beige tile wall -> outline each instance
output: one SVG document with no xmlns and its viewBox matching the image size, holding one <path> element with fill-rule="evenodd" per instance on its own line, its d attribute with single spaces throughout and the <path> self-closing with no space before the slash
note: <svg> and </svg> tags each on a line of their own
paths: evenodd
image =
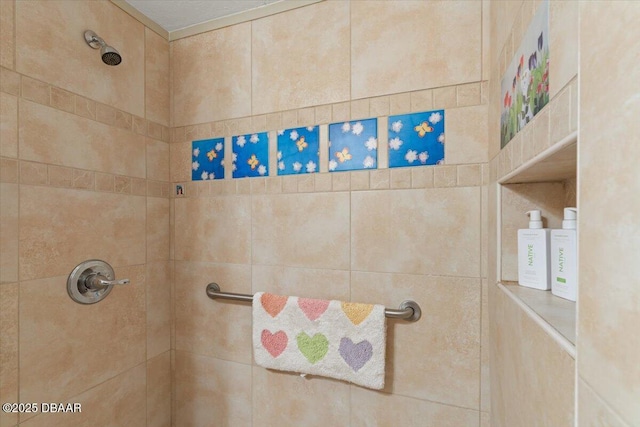
<svg viewBox="0 0 640 427">
<path fill-rule="evenodd" d="M 477 427 L 480 415 L 480 338 L 481 287 L 480 274 L 480 187 L 431 188 L 336 191 L 308 190 L 286 194 L 282 185 L 276 193 L 266 194 L 266 185 L 272 178 L 221 182 L 199 182 L 188 185 L 186 196 L 175 198 L 176 268 L 175 286 L 176 366 L 190 366 L 176 371 L 176 423 L 193 426 L 204 416 L 222 417 L 220 422 L 245 423 L 245 415 L 237 409 L 235 400 L 220 398 L 213 413 L 210 401 L 202 397 L 214 392 L 214 387 L 223 365 L 241 372 L 251 368 L 250 309 L 246 304 L 210 300 L 203 295 L 206 284 L 215 280 L 224 290 L 243 293 L 266 291 L 338 299 L 382 303 L 392 307 L 407 298 L 421 302 L 425 315 L 417 324 L 390 322 L 386 395 L 410 402 L 415 398 L 433 418 L 452 416 L 450 421 Z M 318 378 L 306 379 L 281 373 L 268 373 L 254 365 L 229 391 L 242 394 L 242 387 L 253 388 L 253 425 L 316 423 L 318 404 L 333 408 L 328 414 L 340 425 L 351 409 L 353 424 L 363 415 L 353 415 L 353 403 L 340 410 L 351 394 L 362 390 L 340 382 Z M 374 213 L 375 209 L 384 210 L 393 205 L 399 216 L 415 212 L 403 221 L 389 221 Z M 355 263 L 355 254 L 367 249 L 381 252 L 371 265 Z M 354 230 L 382 232 L 388 239 L 372 238 L 361 242 Z M 254 402 L 271 401 L 273 386 L 278 390 L 278 404 L 272 407 Z M 445 220 L 441 210 L 447 206 L 456 207 L 459 214 Z M 203 367 L 199 377 L 188 372 L 198 359 Z M 249 181 L 255 194 L 247 194 L 240 183 Z M 357 208 L 362 197 L 379 202 Z M 425 223 L 424 235 L 416 234 L 416 224 Z M 375 393 L 365 393 L 372 405 L 376 405 Z M 411 251 L 403 247 L 412 243 L 411 235 L 418 246 Z M 314 399 L 308 402 L 301 391 L 313 393 Z M 393 273 L 375 273 L 387 269 L 376 261 L 384 262 Z M 442 253 L 442 245 L 450 245 L 452 251 Z M 395 399 L 385 399 L 379 401 L 392 405 Z M 246 249 L 236 255 L 238 244 Z M 460 269 L 450 259 L 460 260 Z M 408 264 L 403 261 L 403 255 L 411 258 Z M 295 182 L 295 176 L 281 180 Z M 467 266 L 464 259 L 475 259 Z M 450 405 L 465 408 L 455 411 Z M 435 224 L 429 218 L 440 218 Z"/>
<path fill-rule="evenodd" d="M 251 366 L 176 350 L 174 378 L 175 382 L 175 413 L 176 425 L 188 427 L 195 427 L 209 424 L 220 425 L 250 426 L 252 418 L 252 406 Z M 269 401 L 269 405 L 282 400 L 271 394 Z M 263 408 L 268 405 L 263 404 L 257 407 Z"/>
<path fill-rule="evenodd" d="M 0 5 L 0 216 L 0 402 L 78 402 L 83 405 L 81 414 L 0 414 L 1 426 L 75 426 L 86 425 L 169 426 L 171 421 L 170 300 L 172 266 L 169 262 L 169 44 L 109 2 L 26 2 L 2 1 Z M 96 305 L 84 306 L 73 302 L 66 293 L 66 276 L 78 262 L 97 257 L 112 263 L 118 277 L 129 277 L 132 284 L 114 290 L 107 299 Z M 123 54 L 123 64 L 110 68 L 101 62 L 99 53 L 89 48 L 82 39 L 82 30 L 92 28 Z"/>
<path fill-rule="evenodd" d="M 95 389 L 128 399 L 140 408 L 145 407 L 144 396 L 150 385 L 158 384 L 158 389 L 146 394 L 148 402 L 166 401 L 166 377 L 162 374 L 168 358 L 165 329 L 167 308 L 161 304 L 167 294 L 164 270 L 172 271 L 170 266 L 163 265 L 158 248 L 167 245 L 161 231 L 167 219 L 160 213 L 166 204 L 150 196 L 168 197 L 170 191 L 163 183 L 169 173 L 165 169 L 167 148 L 158 142 L 168 140 L 166 107 L 161 104 L 166 95 L 161 89 L 163 72 L 165 53 L 147 52 L 147 47 L 153 46 L 154 38 L 144 27 L 120 12 L 109 13 L 112 7 L 108 2 L 83 4 L 81 9 L 72 7 L 71 2 L 19 5 L 16 15 L 18 29 L 34 24 L 39 26 L 36 36 L 21 30 L 16 32 L 19 36 L 15 43 L 16 62 L 2 60 L 2 65 L 9 69 L 2 69 L 2 91 L 11 96 L 20 96 L 19 105 L 31 104 L 32 110 L 42 110 L 42 120 L 50 120 L 50 115 L 73 113 L 83 118 L 61 115 L 62 123 L 77 123 L 70 126 L 84 126 L 89 133 L 103 125 L 108 125 L 108 132 L 118 132 L 123 128 L 127 133 L 118 135 L 139 139 L 134 135 L 148 135 L 141 145 L 144 149 L 129 155 L 138 161 L 125 166 L 117 157 L 118 153 L 110 147 L 82 147 L 78 149 L 107 150 L 106 159 L 92 159 L 92 167 L 77 163 L 63 163 L 74 160 L 74 152 L 68 160 L 60 151 L 69 148 L 59 144 L 58 149 L 47 152 L 51 147 L 38 147 L 37 138 L 28 138 L 24 143 L 26 148 L 30 142 L 30 158 L 11 160 L 16 154 L 10 141 L 3 154 L 2 171 L 3 181 L 20 187 L 20 199 L 25 194 L 25 206 L 29 206 L 29 197 L 50 192 L 43 186 L 56 187 L 63 199 L 69 195 L 79 205 L 97 198 L 84 194 L 99 191 L 124 194 L 109 195 L 118 206 L 109 205 L 117 219 L 127 214 L 131 200 L 147 199 L 144 206 L 148 213 L 143 218 L 145 230 L 140 232 L 140 225 L 134 226 L 135 232 L 146 239 L 146 255 L 141 264 L 127 266 L 142 272 L 137 285 L 144 283 L 141 294 L 147 301 L 139 306 L 147 311 L 141 320 L 146 329 L 146 355 L 142 354 L 141 363 L 133 367 L 111 369 L 115 376 Z M 329 120 L 346 120 L 368 114 L 379 116 L 435 108 L 448 108 L 473 106 L 473 100 L 480 92 L 481 37 L 480 9 L 476 10 L 451 10 L 446 16 L 454 15 L 472 24 L 466 26 L 469 32 L 465 37 L 448 37 L 451 43 L 466 46 L 473 51 L 472 55 L 460 55 L 458 59 L 471 61 L 460 77 L 452 77 L 450 73 L 432 73 L 431 75 L 451 77 L 451 81 L 434 83 L 407 79 L 401 82 L 407 86 L 390 89 L 388 97 L 376 92 L 381 86 L 353 78 L 355 72 L 367 72 L 351 65 L 350 92 L 361 90 L 360 94 L 349 93 L 347 98 L 340 98 L 340 93 L 331 95 L 336 97 L 309 103 L 307 98 L 290 97 L 293 103 L 274 107 L 275 114 L 251 116 L 260 112 L 250 101 L 252 95 L 259 93 L 259 88 L 247 88 L 255 76 L 247 80 L 245 72 L 254 70 L 247 67 L 247 47 L 254 43 L 247 35 L 247 26 L 269 25 L 267 21 L 244 24 L 220 31 L 223 35 L 213 32 L 202 40 L 185 41 L 183 46 L 178 42 L 171 45 L 172 81 L 174 85 L 173 124 L 178 126 L 205 123 L 201 125 L 174 129 L 175 141 L 183 143 L 209 133 L 230 135 L 248 127 L 266 127 L 271 129 L 308 123 L 311 118 L 325 123 Z M 331 211 L 332 207 L 321 206 L 319 201 L 345 198 L 343 191 L 348 201 L 356 194 L 348 191 L 373 190 L 380 189 L 395 195 L 395 188 L 413 187 L 405 197 L 415 194 L 422 200 L 441 195 L 443 199 L 438 203 L 447 203 L 451 197 L 456 206 L 456 194 L 475 193 L 480 182 L 480 166 L 474 165 L 470 168 L 452 165 L 436 169 L 435 175 L 421 170 L 411 170 L 410 179 L 385 171 L 355 174 L 337 174 L 329 178 L 319 175 L 312 180 L 286 179 L 278 182 L 278 186 L 268 185 L 266 180 L 223 183 L 221 187 L 225 194 L 234 192 L 233 196 L 222 196 L 212 191 L 212 197 L 201 202 L 188 198 L 175 200 L 175 251 L 177 259 L 183 259 L 176 266 L 176 275 L 190 271 L 190 266 L 179 267 L 182 262 L 226 263 L 212 268 L 224 270 L 238 262 L 236 270 L 251 272 L 250 280 L 253 289 L 264 286 L 281 286 L 279 279 L 273 279 L 274 271 L 263 273 L 272 279 L 266 283 L 252 273 L 267 268 L 287 268 L 282 277 L 291 277 L 292 283 L 310 277 L 328 277 L 343 281 L 353 267 L 351 260 L 343 267 L 344 260 L 327 260 L 328 264 L 294 259 L 292 268 L 283 260 L 287 254 L 276 254 L 272 259 L 276 265 L 260 265 L 254 261 L 253 253 L 248 261 L 242 252 L 226 254 L 230 247 L 201 240 L 203 235 L 191 230 L 189 235 L 200 242 L 195 251 L 181 236 L 182 227 L 193 227 L 193 212 L 202 217 L 200 223 L 214 230 L 219 230 L 220 226 L 207 208 L 214 207 L 213 212 L 218 212 L 229 225 L 239 224 L 223 209 L 239 203 L 241 207 L 248 206 L 249 210 L 239 211 L 241 225 L 243 213 L 256 220 L 255 213 L 275 208 L 280 201 L 290 199 L 286 204 L 294 205 L 297 200 L 317 209 L 319 225 L 328 220 L 322 214 L 323 208 Z M 246 351 L 238 351 L 232 342 L 227 342 L 221 337 L 215 351 L 205 355 L 193 354 L 188 351 L 207 352 L 199 349 L 198 345 L 211 346 L 203 337 L 196 335 L 190 340 L 181 341 L 180 327 L 184 327 L 185 337 L 194 332 L 186 315 L 194 304 L 202 304 L 203 310 L 211 310 L 212 302 L 207 300 L 206 309 L 201 300 L 185 301 L 193 297 L 189 291 L 180 296 L 180 288 L 176 285 L 176 353 L 175 362 L 176 378 L 181 379 L 175 383 L 176 399 L 175 417 L 185 425 L 199 425 L 210 414 L 208 393 L 215 397 L 221 389 L 227 392 L 216 401 L 216 416 L 235 425 L 246 424 L 251 418 L 268 420 L 269 414 L 252 414 L 245 402 L 251 401 L 251 378 L 257 386 L 264 378 L 263 371 L 253 373 L 243 360 L 236 361 L 232 358 L 246 358 Z M 455 280 L 474 280 L 478 282 L 461 295 L 447 292 L 442 288 L 435 287 L 436 296 L 457 302 L 458 295 L 471 317 L 468 325 L 462 325 L 467 338 L 459 339 L 459 331 L 446 329 L 445 337 L 456 337 L 450 346 L 448 338 L 443 342 L 437 341 L 433 351 L 453 352 L 464 361 L 459 363 L 474 365 L 466 359 L 479 361 L 480 275 L 479 259 L 480 237 L 480 197 L 478 193 L 465 208 L 472 212 L 477 212 L 477 220 L 465 221 L 463 227 L 467 227 L 477 248 L 476 258 L 469 271 L 472 277 L 461 277 Z M 419 414 L 427 413 L 435 419 L 451 410 L 448 401 L 455 401 L 468 408 L 451 414 L 452 420 L 460 419 L 463 425 L 479 425 L 479 392 L 468 391 L 461 396 L 452 396 L 445 384 L 437 388 L 436 402 L 423 401 Z M 78 31 L 73 30 L 77 24 L 86 25 L 87 21 L 101 35 L 122 52 L 127 62 L 127 67 L 104 69 L 93 51 L 75 40 Z M 486 160 L 482 155 L 482 135 L 481 127 L 477 134 L 471 135 L 462 129 L 462 134 L 472 142 L 468 143 L 456 138 L 448 141 L 463 154 L 467 144 L 475 144 L 469 158 L 455 161 L 462 163 L 480 163 Z M 337 382 L 316 380 L 309 384 L 313 395 L 328 395 L 327 405 L 334 406 L 343 399 L 334 399 L 334 392 L 346 391 L 348 396 L 356 389 Z M 476 384 L 470 390 L 479 390 L 479 374 L 476 362 L 476 371 L 469 367 L 456 371 L 456 384 Z M 69 31 L 54 35 L 50 46 L 37 46 L 37 37 L 51 33 L 56 27 L 56 18 L 71 22 Z M 266 240 L 259 244 L 273 245 L 268 239 L 274 236 L 287 236 L 285 229 L 273 234 L 270 223 L 250 224 L 250 232 L 262 233 Z M 400 12 L 396 11 L 408 25 L 418 25 L 422 21 L 413 4 L 401 4 Z M 172 170 L 171 181 L 182 181 L 183 168 L 173 166 L 175 162 L 188 166 L 180 156 L 185 151 L 175 151 L 172 144 L 170 151 Z M 58 68 L 48 66 L 53 60 L 51 46 L 58 47 L 69 56 L 78 59 Z M 353 226 L 351 206 L 345 212 L 344 208 L 333 213 L 335 219 L 350 233 Z M 291 195 L 276 194 L 272 196 L 259 195 L 271 189 L 298 192 L 325 191 L 330 181 L 332 192 L 317 196 L 301 194 Z M 71 259 L 70 254 L 38 248 L 30 238 L 33 249 L 43 259 Z M 414 381 L 406 384 L 408 395 L 415 394 L 421 399 L 429 399 L 424 395 L 425 384 Z M 105 424 L 105 406 L 86 422 L 96 425 Z M 292 399 L 283 401 L 283 410 L 294 414 L 299 405 L 292 394 Z M 219 62 L 210 48 L 212 44 L 218 47 L 214 51 L 224 53 L 225 67 L 210 67 Z M 115 422 L 137 425 L 145 423 L 138 414 L 125 421 L 114 418 Z M 54 281 L 55 277 L 41 276 L 47 272 L 25 272 L 26 277 L 43 277 L 37 280 Z M 348 299 L 343 288 L 339 287 L 326 297 Z M 86 82 L 97 76 L 108 82 L 102 86 L 94 88 Z M 415 211 L 416 220 L 428 218 L 429 208 L 425 207 L 423 212 L 409 204 Z M 70 82 L 67 77 L 74 74 L 74 66 L 85 71 L 82 78 Z M 379 43 L 384 44 L 396 39 L 394 34 L 381 32 Z M 44 242 L 61 237 L 72 238 L 65 229 L 52 236 L 45 236 Z M 400 233 L 411 234 L 413 225 L 405 222 L 398 225 Z M 226 230 L 221 236 L 224 242 L 233 243 L 236 236 Z M 88 342 L 70 342 L 74 351 L 82 350 Z M 189 185 L 188 190 L 206 188 L 209 192 L 219 187 Z M 233 283 L 245 273 L 230 273 L 229 283 Z M 320 4 L 317 9 L 345 7 L 338 4 Z M 253 399 L 265 398 L 266 394 L 254 388 Z M 3 108 L 17 108 L 18 102 L 10 99 Z M 388 68 L 372 72 L 383 76 L 394 71 Z M 392 268 L 395 273 L 411 273 L 414 269 Z M 10 291 L 2 301 L 11 304 L 15 302 Z M 11 52 L 11 44 L 3 41 L 2 52 Z M 95 397 L 79 394 L 89 406 Z M 459 186 L 461 188 L 423 190 L 432 186 L 439 187 Z M 27 422 L 46 423 L 45 417 L 36 417 Z M 359 40 L 351 39 L 353 46 L 367 42 L 362 36 Z M 22 144 L 22 123 L 17 123 L 20 130 L 16 139 Z M 17 70 L 34 79 L 11 72 L 15 63 Z M 141 295 L 127 302 L 140 305 Z M 430 278 L 422 273 L 415 276 L 417 281 Z M 264 37 L 278 37 L 266 28 Z M 430 93 L 426 88 L 448 85 Z M 187 283 L 200 282 L 195 278 L 185 277 Z M 366 62 L 372 60 L 358 52 L 359 58 Z M 291 110 L 309 104 L 313 109 Z M 224 203 L 224 198 L 232 198 L 235 204 Z M 127 350 L 135 354 L 137 343 Z M 399 393 L 381 395 L 402 398 Z M 275 374 L 276 384 L 285 379 Z M 197 207 L 193 210 L 184 208 L 190 203 Z M 9 8 L 3 4 L 2 17 L 6 19 L 5 9 Z M 350 238 L 348 255 L 354 249 Z M 228 322 L 228 331 L 238 323 Z M 163 421 L 151 423 L 148 418 L 149 425 L 162 425 Z M 56 15 L 49 21 L 44 17 L 48 14 Z M 198 99 L 199 94 L 205 94 L 209 99 Z M 137 399 L 129 399 L 130 393 L 136 393 Z M 183 87 L 176 86 L 178 81 L 185 82 Z M 361 82 L 370 86 L 356 88 Z M 113 235 L 120 236 L 127 233 L 118 234 L 121 230 L 116 230 Z M 420 64 L 419 67 L 431 67 L 431 64 Z M 349 101 L 356 98 L 364 98 L 364 101 Z M 258 204 L 260 197 L 268 203 Z M 285 92 L 283 88 L 271 96 Z M 286 228 L 289 224 L 284 222 L 279 226 Z M 142 250 L 136 248 L 134 258 Z M 318 289 L 324 281 L 313 285 Z M 326 290 L 319 290 L 318 295 L 322 296 Z M 232 47 L 235 55 L 227 54 Z M 365 7 L 377 7 L 373 2 Z M 99 145 L 101 135 L 95 135 Z M 147 358 L 146 368 L 140 368 Z M 147 74 L 141 65 L 146 63 Z M 235 84 L 227 84 L 232 77 Z M 289 215 L 293 215 L 293 210 L 289 206 Z M 434 378 L 444 373 L 437 371 Z M 211 276 L 202 274 L 199 279 Z M 476 82 L 470 87 L 466 86 L 470 82 Z M 60 125 L 51 121 L 50 126 Z M 135 143 L 129 149 L 140 146 Z M 290 283 L 286 289 L 294 289 Z M 286 385 L 276 386 L 283 390 Z M 350 10 L 350 21 L 354 10 Z M 430 195 L 422 196 L 426 190 Z M 113 387 L 104 390 L 99 387 Z M 461 118 L 457 125 L 464 123 Z M 341 79 L 337 84 L 345 84 Z M 251 239 L 250 248 L 255 243 Z M 349 287 L 353 284 L 349 277 Z M 293 377 L 298 382 L 303 379 Z M 278 417 L 278 412 L 270 415 Z M 62 377 L 67 373 L 59 372 Z M 157 46 L 160 52 L 163 46 Z M 299 419 L 305 419 L 303 413 Z"/>
<path fill-rule="evenodd" d="M 504 149 L 500 150 L 501 79 L 531 20 L 541 1 L 512 1 L 490 0 L 489 5 L 490 49 L 488 101 L 488 157 L 489 161 L 488 218 L 488 322 L 490 326 L 490 369 L 491 425 L 496 427 L 540 425 L 571 426 L 574 419 L 574 397 L 575 363 L 518 305 L 494 285 L 499 280 L 517 280 L 516 229 L 526 227 L 527 221 L 523 213 L 533 208 L 541 208 L 549 226 L 557 227 L 561 218 L 561 210 L 567 202 L 575 202 L 574 192 L 562 182 L 566 177 L 543 183 L 499 185 L 498 181 L 522 166 L 553 145 L 562 142 L 577 131 L 578 105 L 573 96 L 578 90 L 577 38 L 578 14 L 578 2 L 551 0 L 549 9 L 550 69 L 550 102 Z"/>
<path fill-rule="evenodd" d="M 14 68 L 15 60 L 15 41 L 14 37 L 15 27 L 15 22 L 14 18 L 15 12 L 15 2 L 11 1 L 2 1 L 0 5 L 0 65 L 4 67 Z"/>
<path fill-rule="evenodd" d="M 170 48 L 172 99 L 172 126 L 181 126 L 213 120 L 220 120 L 251 115 L 251 23 L 243 23 L 172 42 Z"/>
<path fill-rule="evenodd" d="M 580 204 L 579 235 L 578 356 L 578 372 L 581 383 L 578 393 L 578 411 L 585 425 L 640 425 L 640 368 L 637 362 L 640 358 L 640 337 L 631 331 L 640 323 L 640 289 L 637 284 L 640 273 L 636 255 L 640 252 L 640 222 L 629 212 L 637 212 L 640 207 L 637 161 L 640 151 L 637 141 L 640 126 L 635 118 L 640 111 L 640 71 L 631 65 L 637 61 L 638 27 L 632 27 L 627 33 L 614 30 L 640 19 L 640 10 L 634 2 L 620 2 L 612 5 L 603 2 L 580 4 L 580 135 L 578 185 L 578 199 Z M 598 58 L 605 53 L 611 62 L 609 67 L 601 67 Z M 605 146 L 611 147 L 615 140 L 615 149 L 601 150 Z"/>
<path fill-rule="evenodd" d="M 169 55 L 169 45 L 168 41 L 148 28 L 144 31 L 145 40 L 145 117 L 164 126 L 170 126 L 170 105 L 169 98 L 170 94 Z"/>
<path fill-rule="evenodd" d="M 40 414 L 20 424 L 20 426 L 35 427 L 58 427 L 90 425 L 144 426 L 146 422 L 146 389 L 145 384 L 147 380 L 145 365 L 140 364 L 82 393 L 68 399 L 68 401 L 80 404 L 82 409 L 81 413 L 48 413 Z"/>
<path fill-rule="evenodd" d="M 251 92 L 252 98 L 251 113 L 255 115 L 350 100 L 350 29 L 349 2 L 330 1 L 322 2 L 303 8 L 253 21 L 251 25 Z M 294 31 L 290 26 L 293 22 L 301 31 Z"/>
<path fill-rule="evenodd" d="M 18 327 L 19 309 L 18 305 L 19 297 L 19 285 L 16 283 L 3 282 L 0 286 L 0 397 L 3 402 L 18 402 L 18 347 L 19 335 Z M 3 425 L 13 425 L 17 424 L 18 418 L 18 414 L 14 413 L 6 413 L 3 411 L 0 415 L 0 423 Z"/>
<path fill-rule="evenodd" d="M 390 94 L 421 88 L 434 88 L 481 80 L 481 37 L 481 3 L 449 2 L 435 5 L 427 2 L 399 1 L 390 2 L 368 1 L 351 2 L 351 99 Z"/>
<path fill-rule="evenodd" d="M 88 2 L 61 1 L 57 2 L 36 1 L 16 3 L 15 35 L 16 39 L 16 71 L 37 79 L 139 116 L 144 116 L 145 86 L 145 39 L 144 26 L 126 13 L 106 1 Z M 117 67 L 106 66 L 101 60 L 99 52 L 87 46 L 82 33 L 90 28 L 123 55 L 123 62 Z"/>
<path fill-rule="evenodd" d="M 481 81 L 481 5 L 443 4 L 431 7 L 413 2 L 321 2 L 304 8 L 171 42 L 173 121 L 170 149 L 170 180 L 185 186 L 185 195 L 174 197 L 175 309 L 175 424 L 200 425 L 205 418 L 232 425 L 387 425 L 383 414 L 395 414 L 397 405 L 407 408 L 406 419 L 415 423 L 421 416 L 439 425 L 479 426 L 488 413 L 486 384 L 481 409 L 481 365 L 487 380 L 487 362 L 481 363 L 482 249 L 487 235 L 483 228 L 483 175 L 488 172 L 486 84 Z M 191 140 L 318 124 L 322 133 L 328 123 L 377 116 L 384 131 L 388 115 L 446 108 L 446 166 L 415 168 L 197 182 L 191 182 Z M 387 387 L 380 394 L 324 378 L 304 379 L 296 375 L 267 371 L 252 364 L 250 308 L 245 304 L 210 300 L 203 295 L 206 284 L 214 281 L 227 291 L 246 293 L 266 291 L 323 298 L 383 303 L 393 308 L 406 298 L 420 301 L 425 315 L 417 324 L 389 321 Z M 219 66 L 220 56 L 232 62 L 233 77 Z M 431 53 L 417 55 L 407 49 L 419 45 Z M 424 25 L 425 12 L 436 27 Z M 383 132 L 379 132 L 381 146 L 387 142 Z M 396 65 L 409 60 L 412 67 Z M 443 66 L 443 54 L 451 64 Z"/>
<path fill-rule="evenodd" d="M 492 403 L 491 414 L 492 426 L 524 427 L 535 425 L 561 427 L 570 427 L 574 425 L 574 402 L 575 360 L 558 344 L 497 286 L 493 284 L 489 286 L 491 334 L 491 381 Z"/>
</svg>

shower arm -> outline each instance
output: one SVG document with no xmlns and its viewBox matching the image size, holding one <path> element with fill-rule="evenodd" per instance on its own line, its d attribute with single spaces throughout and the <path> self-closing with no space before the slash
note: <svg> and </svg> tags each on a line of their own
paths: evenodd
<svg viewBox="0 0 640 427">
<path fill-rule="evenodd" d="M 107 46 L 106 42 L 94 32 L 89 30 L 85 32 L 85 40 L 91 47 L 95 49 L 102 48 Z"/>
</svg>

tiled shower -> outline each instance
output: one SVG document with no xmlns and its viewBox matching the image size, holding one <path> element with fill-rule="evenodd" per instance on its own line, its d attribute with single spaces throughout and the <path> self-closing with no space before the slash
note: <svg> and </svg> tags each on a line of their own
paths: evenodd
<svg viewBox="0 0 640 427">
<path fill-rule="evenodd" d="M 499 150 L 496 76 L 540 1 L 325 1 L 171 40 L 110 1 L 0 1 L 0 249 L 0 402 L 78 402 L 82 413 L 0 413 L 1 426 L 277 426 L 504 426 L 504 407 L 494 406 L 499 416 L 490 424 L 489 296 L 496 278 L 495 175 Z M 388 320 L 386 387 L 376 392 L 341 381 L 266 370 L 253 363 L 250 306 L 207 299 L 205 286 L 217 282 L 225 291 L 252 294 L 259 291 L 396 306 L 408 298 L 421 304 L 422 318 L 416 323 Z M 84 306 L 71 301 L 65 287 L 70 270 L 85 259 L 105 259 L 132 284 L 116 288 L 103 302 Z M 560 65 L 551 74 L 552 91 L 577 86 L 577 63 L 568 26 L 578 20 L 578 9 L 567 2 L 551 1 L 551 51 Z M 107 67 L 81 37 L 86 28 L 94 30 L 122 53 L 121 65 Z M 553 106 L 574 104 L 570 96 L 546 109 L 546 119 L 562 121 L 572 113 Z M 491 373 L 495 396 L 503 396 L 508 380 L 497 370 Z M 518 317 L 504 310 L 501 325 Z"/>
</svg>

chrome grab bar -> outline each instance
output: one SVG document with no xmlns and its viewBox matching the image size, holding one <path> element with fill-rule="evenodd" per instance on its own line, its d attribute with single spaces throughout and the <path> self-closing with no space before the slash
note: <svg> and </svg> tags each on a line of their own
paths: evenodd
<svg viewBox="0 0 640 427">
<path fill-rule="evenodd" d="M 406 320 L 410 322 L 414 322 L 420 319 L 421 315 L 421 310 L 419 305 L 415 301 L 407 300 L 401 303 L 398 309 L 391 309 L 385 308 L 385 316 L 388 318 L 394 318 Z M 206 293 L 209 298 L 214 299 L 221 299 L 245 302 L 253 302 L 253 295 L 227 292 L 222 292 L 218 284 L 214 283 L 209 283 L 206 288 Z"/>
</svg>

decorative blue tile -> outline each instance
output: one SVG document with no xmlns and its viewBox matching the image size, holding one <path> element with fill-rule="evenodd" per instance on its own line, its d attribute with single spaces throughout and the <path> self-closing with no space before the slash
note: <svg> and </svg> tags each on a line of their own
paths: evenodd
<svg viewBox="0 0 640 427">
<path fill-rule="evenodd" d="M 329 171 L 340 171 L 355 170 L 377 168 L 377 119 L 358 120 L 350 122 L 329 124 Z"/>
<path fill-rule="evenodd" d="M 277 141 L 278 147 L 278 175 L 287 175 L 296 174 L 313 173 L 318 171 L 319 157 L 319 135 L 318 126 L 306 127 L 278 131 L 278 137 Z"/>
<path fill-rule="evenodd" d="M 233 164 L 233 178 L 264 176 L 268 176 L 268 134 L 265 132 L 260 133 L 235 136 L 232 138 Z"/>
<path fill-rule="evenodd" d="M 224 138 L 211 139 L 192 141 L 192 180 L 201 180 L 224 179 Z"/>
<path fill-rule="evenodd" d="M 389 116 L 389 129 L 388 133 L 389 143 L 389 168 L 400 167 L 443 164 L 444 158 L 445 126 L 444 109 L 426 112 L 393 116 Z"/>
</svg>

